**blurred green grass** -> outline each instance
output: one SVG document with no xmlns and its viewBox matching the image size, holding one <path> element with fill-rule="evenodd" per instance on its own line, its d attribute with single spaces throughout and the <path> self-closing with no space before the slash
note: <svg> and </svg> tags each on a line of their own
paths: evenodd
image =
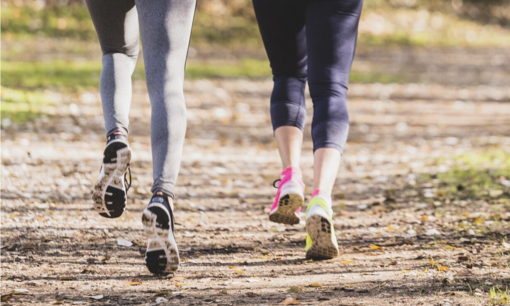
<svg viewBox="0 0 510 306">
<path fill-rule="evenodd" d="M 21 123 L 36 118 L 41 112 L 41 107 L 53 104 L 52 98 L 46 93 L 42 91 L 30 91 L 1 87 L 1 114 L 2 120 L 9 120 L 12 122 Z"/>
<path fill-rule="evenodd" d="M 2 87 L 1 104 L 1 110 L 2 118 L 9 118 L 14 122 L 23 122 L 35 118 L 41 111 L 41 106 L 51 104 L 51 99 L 46 96 L 43 91 L 49 89 L 65 94 L 72 94 L 88 90 L 98 90 L 102 63 L 98 61 L 73 61 L 53 60 L 40 62 L 2 61 L 1 70 Z M 188 62 L 186 69 L 186 78 L 190 79 L 213 78 L 271 78 L 271 71 L 267 60 L 253 59 L 245 59 L 232 62 L 211 61 L 201 62 Z M 364 83 L 389 83 L 403 81 L 400 76 L 386 74 L 374 72 L 370 73 L 353 71 L 350 77 L 351 82 Z M 133 80 L 145 80 L 143 64 L 139 62 L 133 75 Z"/>
<path fill-rule="evenodd" d="M 54 60 L 41 62 L 2 61 L 1 73 L 3 86 L 11 88 L 36 89 L 47 88 L 57 89 L 64 92 L 75 92 L 92 87 L 98 88 L 101 69 L 101 61 L 70 61 Z M 253 59 L 244 59 L 233 62 L 216 61 L 198 62 L 190 61 L 186 67 L 186 77 L 190 79 L 211 78 L 271 78 L 271 71 L 267 60 Z M 353 71 L 350 80 L 356 83 L 389 83 L 402 81 L 402 77 L 376 72 L 363 72 Z M 137 65 L 133 76 L 133 80 L 142 80 L 146 77 L 141 63 Z"/>
<path fill-rule="evenodd" d="M 444 172 L 440 172 L 436 174 L 424 174 L 419 177 L 419 181 L 423 183 L 428 183 L 433 182 L 437 191 L 437 197 L 440 198 L 455 200 L 462 200 L 468 198 L 491 200 L 496 199 L 510 199 L 510 187 L 506 187 L 501 184 L 502 180 L 510 177 L 510 153 L 497 148 L 488 151 L 467 153 L 445 158 L 440 158 L 436 161 L 438 165 L 446 163 L 451 163 L 450 169 Z"/>
</svg>

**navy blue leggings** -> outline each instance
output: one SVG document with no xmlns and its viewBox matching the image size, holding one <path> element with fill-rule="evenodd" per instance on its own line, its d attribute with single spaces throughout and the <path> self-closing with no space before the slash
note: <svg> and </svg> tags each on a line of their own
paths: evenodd
<svg viewBox="0 0 510 306">
<path fill-rule="evenodd" d="M 358 25 L 363 3 L 363 0 L 252 0 L 262 37 L 273 73 L 274 87 L 271 97 L 270 113 L 274 131 L 281 126 L 294 126 L 303 130 L 306 118 L 304 92 L 307 79 L 314 108 L 312 127 L 312 137 L 315 151 L 320 148 L 335 148 L 342 153 L 347 139 L 349 127 L 349 117 L 346 101 L 348 81 L 356 44 Z"/>
</svg>

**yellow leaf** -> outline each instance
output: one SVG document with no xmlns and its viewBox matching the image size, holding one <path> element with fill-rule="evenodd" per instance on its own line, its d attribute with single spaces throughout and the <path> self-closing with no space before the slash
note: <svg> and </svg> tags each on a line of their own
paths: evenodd
<svg viewBox="0 0 510 306">
<path fill-rule="evenodd" d="M 136 279 L 132 279 L 129 283 L 130 286 L 137 286 L 142 284 L 142 281 L 138 278 L 134 278 Z"/>
<path fill-rule="evenodd" d="M 308 286 L 311 287 L 322 287 L 322 285 L 318 283 L 312 283 Z"/>
<path fill-rule="evenodd" d="M 341 263 L 345 265 L 349 264 L 353 264 L 355 262 L 352 260 L 346 260 Z"/>
<path fill-rule="evenodd" d="M 438 269 L 438 271 L 448 271 L 449 269 L 449 267 L 445 266 L 439 266 Z"/>
<path fill-rule="evenodd" d="M 450 249 L 453 250 L 457 248 L 449 245 L 446 245 L 445 247 L 446 249 Z"/>
<path fill-rule="evenodd" d="M 236 274 L 245 274 L 245 272 L 240 270 L 237 270 L 233 272 Z"/>
<path fill-rule="evenodd" d="M 291 286 L 289 290 L 286 291 L 289 293 L 301 293 L 302 291 L 299 287 L 293 286 Z"/>
<path fill-rule="evenodd" d="M 372 244 L 371 246 L 370 244 L 370 249 L 373 250 L 381 250 L 382 252 L 383 248 L 377 245 Z"/>
<path fill-rule="evenodd" d="M 287 298 L 283 301 L 282 302 L 281 304 L 286 305 L 299 305 L 300 303 L 300 302 L 293 298 L 289 297 Z"/>
<path fill-rule="evenodd" d="M 483 219 L 479 217 L 477 218 L 473 221 L 473 224 L 483 224 L 485 223 L 484 219 Z"/>
<path fill-rule="evenodd" d="M 425 215 L 424 215 L 420 217 L 420 220 L 423 221 L 429 221 L 429 217 Z"/>
<path fill-rule="evenodd" d="M 221 295 L 228 295 L 228 291 L 225 289 L 222 290 L 218 293 Z"/>
<path fill-rule="evenodd" d="M 412 270 L 408 270 L 402 269 L 403 273 L 410 273 L 411 271 Z"/>
<path fill-rule="evenodd" d="M 184 287 L 189 285 L 185 283 L 176 283 L 175 286 L 181 288 L 179 287 Z"/>
<path fill-rule="evenodd" d="M 228 266 L 229 269 L 237 269 L 240 267 L 238 266 L 234 265 L 232 266 Z"/>
<path fill-rule="evenodd" d="M 388 227 L 387 225 L 387 230 L 393 230 L 397 229 L 393 226 L 389 225 Z"/>
<path fill-rule="evenodd" d="M 9 294 L 1 295 L 1 301 L 3 302 L 8 301 L 11 297 L 12 299 L 13 294 L 11 293 Z"/>
<path fill-rule="evenodd" d="M 261 259 L 265 259 L 269 258 L 269 255 L 265 254 L 267 255 L 261 255 L 255 256 L 256 258 Z"/>
</svg>

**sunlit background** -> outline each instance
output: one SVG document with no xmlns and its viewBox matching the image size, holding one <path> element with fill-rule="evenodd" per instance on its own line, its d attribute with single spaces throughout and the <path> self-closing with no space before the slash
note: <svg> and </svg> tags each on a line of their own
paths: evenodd
<svg viewBox="0 0 510 306">
<path fill-rule="evenodd" d="M 266 220 L 280 168 L 269 116 L 269 98 L 272 87 L 271 75 L 250 0 L 198 0 L 184 87 L 188 122 L 182 165 L 176 190 L 177 238 L 185 266 L 181 271 L 181 288 L 173 280 L 161 280 L 148 275 L 142 259 L 145 246 L 139 216 L 151 195 L 152 159 L 150 152 L 150 103 L 145 85 L 142 55 L 135 70 L 130 125 L 133 182 L 127 210 L 117 221 L 101 218 L 92 209 L 90 193 L 100 167 L 105 138 L 99 87 L 102 54 L 84 0 L 2 0 L 1 8 L 2 246 L 2 296 L 19 288 L 26 290 L 6 298 L 18 305 L 89 304 L 92 296 L 105 295 L 97 303 L 120 305 L 147 304 L 161 297 L 186 306 L 222 301 L 223 305 L 280 304 L 290 294 L 306 305 L 322 303 L 353 305 L 508 305 L 510 265 L 510 0 L 365 0 L 348 96 L 351 124 L 349 138 L 333 193 L 334 220 L 342 255 L 335 261 L 317 263 L 303 260 L 304 226 L 283 227 Z M 301 166 L 310 195 L 313 158 L 310 131 L 312 104 L 307 98 L 308 113 Z M 131 248 L 117 244 L 117 238 L 133 242 Z"/>
</svg>

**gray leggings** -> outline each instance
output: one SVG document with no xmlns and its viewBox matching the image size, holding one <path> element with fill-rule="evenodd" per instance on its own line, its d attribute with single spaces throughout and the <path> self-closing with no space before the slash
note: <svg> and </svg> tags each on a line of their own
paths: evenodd
<svg viewBox="0 0 510 306">
<path fill-rule="evenodd" d="M 106 133 L 119 129 L 127 133 L 129 122 L 128 116 L 131 102 L 132 90 L 131 76 L 134 70 L 139 51 L 139 26 L 143 45 L 146 79 L 152 112 L 151 135 L 154 183 L 151 192 L 161 191 L 173 197 L 175 184 L 179 170 L 186 128 L 186 111 L 183 90 L 184 70 L 196 4 L 196 0 L 86 0 L 97 33 L 103 54 L 100 87 Z"/>
</svg>

